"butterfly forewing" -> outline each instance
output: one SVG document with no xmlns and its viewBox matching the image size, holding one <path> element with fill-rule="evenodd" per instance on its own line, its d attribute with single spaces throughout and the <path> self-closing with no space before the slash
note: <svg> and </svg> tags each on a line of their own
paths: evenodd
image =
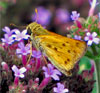
<svg viewBox="0 0 100 93">
<path fill-rule="evenodd" d="M 68 73 L 66 72 L 69 72 L 72 68 L 73 70 L 73 68 L 76 63 L 83 55 L 86 49 L 86 47 L 87 47 L 85 42 L 83 41 L 81 41 L 65 37 L 57 34 L 58 35 L 54 34 L 51 33 L 50 35 L 44 35 L 36 36 L 35 39 L 37 43 L 37 46 L 45 53 L 48 58 L 55 66 L 56 67 L 63 73 L 66 75 L 68 75 Z"/>
</svg>

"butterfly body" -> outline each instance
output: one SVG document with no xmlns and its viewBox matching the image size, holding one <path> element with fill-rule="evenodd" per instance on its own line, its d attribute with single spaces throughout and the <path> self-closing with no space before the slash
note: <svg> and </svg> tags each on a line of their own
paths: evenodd
<svg viewBox="0 0 100 93">
<path fill-rule="evenodd" d="M 36 22 L 32 23 L 27 26 L 27 29 L 31 29 L 32 32 L 31 37 L 34 42 L 35 45 L 37 49 L 38 49 L 44 53 L 56 68 L 57 68 L 63 73 L 67 76 L 71 75 L 70 71 L 74 68 L 75 65 L 84 54 L 86 50 L 87 45 L 86 44 L 84 41 L 77 40 L 63 36 L 60 35 L 52 32 L 48 31 L 41 26 L 41 25 L 36 23 Z"/>
</svg>

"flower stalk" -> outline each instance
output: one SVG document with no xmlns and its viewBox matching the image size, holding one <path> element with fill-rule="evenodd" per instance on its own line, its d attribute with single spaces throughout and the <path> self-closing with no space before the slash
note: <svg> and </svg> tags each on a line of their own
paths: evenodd
<svg viewBox="0 0 100 93">
<path fill-rule="evenodd" d="M 18 86 L 19 81 L 19 77 L 15 77 L 14 82 L 15 86 Z"/>
<path fill-rule="evenodd" d="M 100 60 L 98 59 L 94 59 L 95 63 L 94 61 L 95 67 L 96 79 L 97 91 L 97 93 L 100 93 Z M 97 54 L 97 51 L 95 47 L 96 46 L 91 46 L 93 53 L 96 57 Z"/>
<path fill-rule="evenodd" d="M 39 91 L 44 89 L 49 82 L 51 81 L 51 77 L 47 77 L 46 79 L 45 77 L 39 86 L 38 91 L 39 89 Z"/>
<path fill-rule="evenodd" d="M 22 55 L 22 62 L 24 66 L 26 65 L 27 61 L 26 55 Z"/>
<path fill-rule="evenodd" d="M 95 65 L 96 77 L 97 90 L 97 93 L 100 93 L 100 60 L 98 58 L 96 61 L 95 59 L 95 63 L 94 61 Z"/>
</svg>

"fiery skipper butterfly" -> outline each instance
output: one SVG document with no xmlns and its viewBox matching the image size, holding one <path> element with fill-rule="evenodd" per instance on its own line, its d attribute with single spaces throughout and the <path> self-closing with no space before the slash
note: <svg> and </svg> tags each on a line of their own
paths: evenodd
<svg viewBox="0 0 100 93">
<path fill-rule="evenodd" d="M 39 49 L 39 50 L 43 52 L 41 53 L 45 53 L 45 54 L 55 67 L 57 68 L 63 73 L 67 76 L 71 75 L 71 71 L 74 67 L 76 63 L 84 54 L 86 50 L 87 45 L 86 44 L 84 41 L 77 40 L 63 36 L 60 35 L 49 31 L 45 29 L 39 24 L 35 22 L 34 22 L 30 24 L 26 27 L 26 29 L 31 30 L 32 34 L 31 33 L 31 38 L 33 41 L 33 42 L 37 49 Z"/>
</svg>

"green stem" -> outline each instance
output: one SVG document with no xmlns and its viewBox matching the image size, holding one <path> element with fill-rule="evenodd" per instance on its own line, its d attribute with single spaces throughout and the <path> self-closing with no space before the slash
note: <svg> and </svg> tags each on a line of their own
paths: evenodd
<svg viewBox="0 0 100 93">
<path fill-rule="evenodd" d="M 100 59 L 95 59 L 94 59 L 95 63 L 94 61 L 95 65 L 96 78 L 97 89 L 97 93 L 100 93 Z M 95 56 L 99 55 L 98 54 L 98 53 L 96 49 L 95 45 L 92 45 L 91 47 L 94 55 L 94 58 L 96 57 Z"/>
<path fill-rule="evenodd" d="M 96 61 L 95 59 L 95 63 L 96 73 L 96 79 L 97 89 L 97 93 L 100 93 L 100 60 L 98 58 Z"/>
</svg>

